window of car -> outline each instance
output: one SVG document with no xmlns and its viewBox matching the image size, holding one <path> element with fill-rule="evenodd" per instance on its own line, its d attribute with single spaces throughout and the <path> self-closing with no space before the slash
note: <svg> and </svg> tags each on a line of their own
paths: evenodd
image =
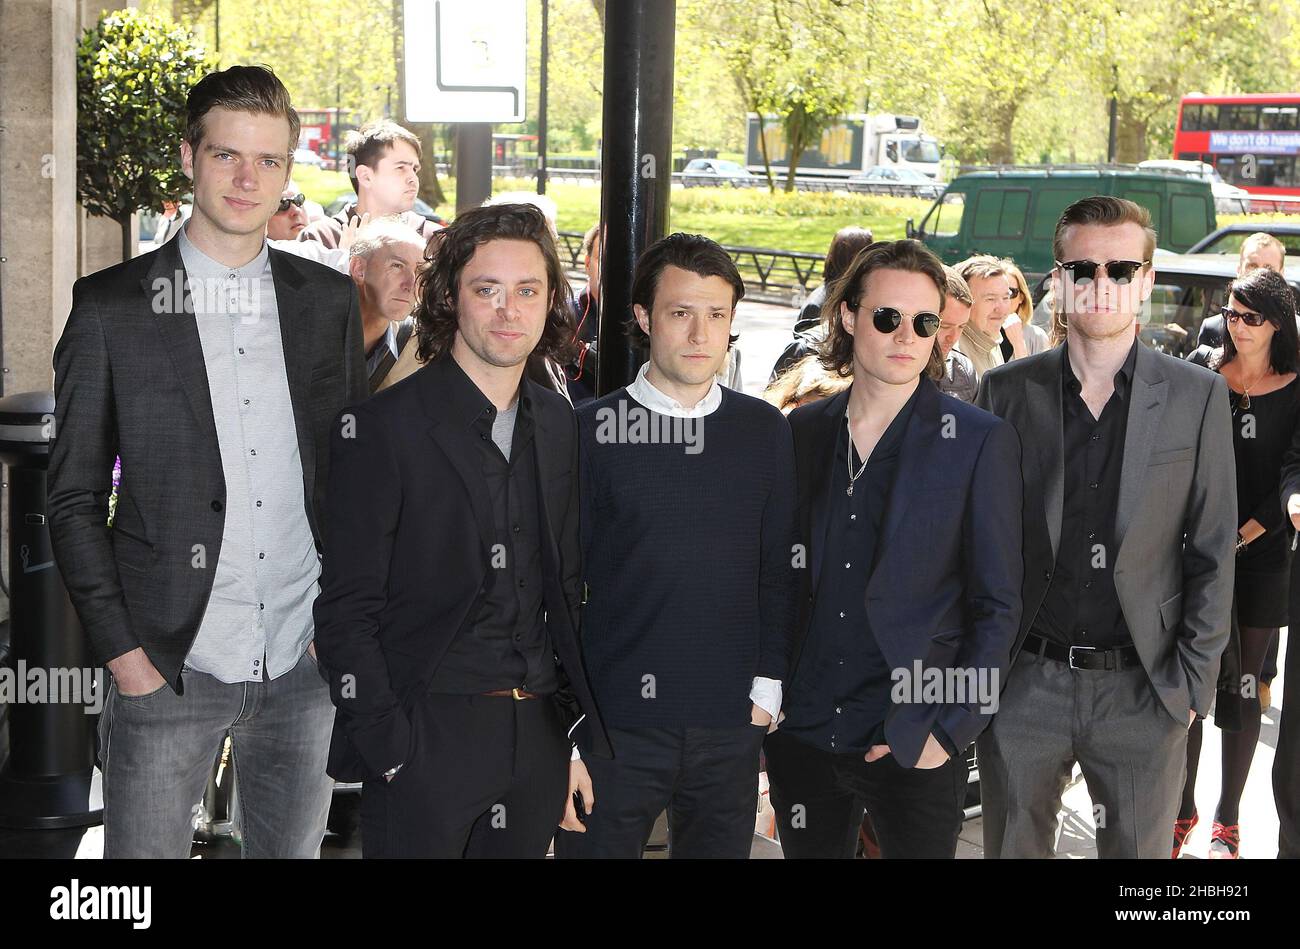
<svg viewBox="0 0 1300 949">
<path fill-rule="evenodd" d="M 1206 198 L 1202 195 L 1176 194 L 1171 197 L 1171 210 L 1172 216 L 1170 245 L 1177 247 L 1189 247 L 1204 236 L 1210 216 Z"/>
<path fill-rule="evenodd" d="M 1182 358 L 1194 348 L 1201 324 L 1206 317 L 1218 311 L 1226 302 L 1229 280 L 1223 278 L 1182 274 L 1161 274 L 1158 268 L 1152 294 L 1144 308 L 1140 325 L 1140 337 L 1155 349 Z"/>
<path fill-rule="evenodd" d="M 965 192 L 948 190 L 933 207 L 923 224 L 923 231 L 934 237 L 954 237 L 960 233 L 963 215 L 965 210 Z"/>
</svg>

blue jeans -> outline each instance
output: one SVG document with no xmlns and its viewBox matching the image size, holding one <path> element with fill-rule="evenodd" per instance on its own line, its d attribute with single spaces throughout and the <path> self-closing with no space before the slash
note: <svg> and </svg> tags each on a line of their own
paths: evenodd
<svg viewBox="0 0 1300 949">
<path fill-rule="evenodd" d="M 209 775 L 227 733 L 231 738 L 235 777 L 242 813 L 242 855 L 251 858 L 315 858 L 324 835 L 333 786 L 325 771 L 334 708 L 314 660 L 306 652 L 291 671 L 271 681 L 226 684 L 209 675 L 185 669 L 182 673 L 183 694 L 177 695 L 169 685 L 143 696 L 123 696 L 112 683 L 99 724 L 100 758 L 104 782 L 105 858 L 189 858 L 191 848 L 194 808 L 201 802 Z"/>
</svg>

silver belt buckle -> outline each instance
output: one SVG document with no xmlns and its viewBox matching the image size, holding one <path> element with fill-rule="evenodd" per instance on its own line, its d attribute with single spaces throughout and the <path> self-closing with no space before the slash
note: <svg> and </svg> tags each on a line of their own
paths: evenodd
<svg viewBox="0 0 1300 949">
<path fill-rule="evenodd" d="M 1075 665 L 1074 656 L 1075 650 L 1092 651 L 1097 651 L 1097 647 L 1091 647 L 1075 645 L 1069 646 L 1068 661 L 1069 668 L 1074 669 L 1080 669 L 1081 667 Z"/>
</svg>

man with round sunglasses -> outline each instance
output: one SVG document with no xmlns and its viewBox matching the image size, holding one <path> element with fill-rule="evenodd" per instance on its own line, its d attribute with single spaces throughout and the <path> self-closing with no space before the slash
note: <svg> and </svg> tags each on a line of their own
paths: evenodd
<svg viewBox="0 0 1300 949">
<path fill-rule="evenodd" d="M 1068 206 L 1055 229 L 1052 291 L 1067 324 L 1065 345 L 988 372 L 976 401 L 1013 424 L 1020 435 L 1024 485 L 1024 613 L 998 715 L 978 741 L 986 857 L 1052 857 L 1062 794 L 1077 761 L 1092 795 L 1099 857 L 1168 858 L 1170 833 L 1182 789 L 1188 726 L 1209 710 L 1229 626 L 1236 533 L 1235 476 L 1229 411 L 1223 378 L 1141 345 L 1135 327 L 1155 280 L 1151 260 L 1157 238 L 1148 211 L 1131 201 L 1095 195 Z"/>
<path fill-rule="evenodd" d="M 797 469 L 802 584 L 785 718 L 766 741 L 770 793 L 785 857 L 852 857 L 864 810 L 870 813 L 883 857 L 954 858 L 967 782 L 963 753 L 988 722 L 1020 619 L 1021 559 L 1021 492 L 1019 449 L 1012 426 L 935 388 L 944 366 L 937 338 L 949 278 L 939 260 L 920 243 L 906 239 L 865 249 L 829 292 L 825 312 L 832 314 L 821 358 L 829 372 L 854 379 L 847 391 L 791 412 Z"/>
</svg>

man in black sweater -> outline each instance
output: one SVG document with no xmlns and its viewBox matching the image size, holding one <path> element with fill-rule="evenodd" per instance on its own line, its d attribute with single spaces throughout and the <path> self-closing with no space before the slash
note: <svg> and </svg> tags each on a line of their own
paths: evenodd
<svg viewBox="0 0 1300 949">
<path fill-rule="evenodd" d="M 649 344 L 649 359 L 633 384 L 579 409 L 583 564 L 587 595 L 581 631 L 594 694 L 615 752 L 613 761 L 591 757 L 582 734 L 577 744 L 599 797 L 598 808 L 585 801 L 585 832 L 559 834 L 555 850 L 560 857 L 640 857 L 658 814 L 668 807 L 672 856 L 746 858 L 750 851 L 756 811 L 759 755 L 762 739 L 779 708 L 796 592 L 793 452 L 789 430 L 780 412 L 760 400 L 720 387 L 716 375 L 728 352 L 732 319 L 745 287 L 730 257 L 712 240 L 679 232 L 651 246 L 638 263 L 632 293 L 637 325 Z"/>
</svg>

